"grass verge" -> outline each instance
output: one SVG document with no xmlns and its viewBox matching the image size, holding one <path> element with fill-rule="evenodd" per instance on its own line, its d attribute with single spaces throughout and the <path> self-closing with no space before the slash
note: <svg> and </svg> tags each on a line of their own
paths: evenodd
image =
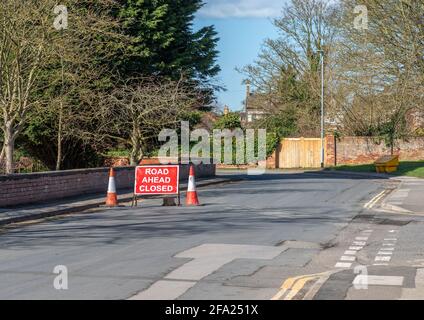
<svg viewBox="0 0 424 320">
<path fill-rule="evenodd" d="M 413 177 L 424 178 L 424 161 L 401 161 L 399 169 L 396 173 L 391 174 L 397 176 L 408 176 Z M 343 171 L 362 172 L 376 172 L 375 166 L 372 164 L 365 165 L 346 165 L 334 167 L 331 169 Z"/>
</svg>

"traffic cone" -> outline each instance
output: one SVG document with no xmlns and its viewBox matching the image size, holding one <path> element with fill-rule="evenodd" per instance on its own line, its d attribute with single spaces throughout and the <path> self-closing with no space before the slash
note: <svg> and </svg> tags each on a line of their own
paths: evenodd
<svg viewBox="0 0 424 320">
<path fill-rule="evenodd" d="M 186 200 L 186 205 L 189 206 L 198 206 L 200 205 L 196 189 L 195 176 L 194 166 L 190 165 L 189 179 L 188 184 L 188 188 Z"/>
<path fill-rule="evenodd" d="M 115 173 L 113 168 L 110 169 L 109 178 L 108 190 L 107 195 L 106 206 L 110 207 L 114 207 L 118 206 L 118 202 L 116 188 L 115 177 Z"/>
</svg>

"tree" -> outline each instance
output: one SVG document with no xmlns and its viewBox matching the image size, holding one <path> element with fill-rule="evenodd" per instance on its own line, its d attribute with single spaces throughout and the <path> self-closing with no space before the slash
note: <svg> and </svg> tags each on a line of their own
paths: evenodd
<svg viewBox="0 0 424 320">
<path fill-rule="evenodd" d="M 101 103 L 99 97 L 110 95 L 118 87 L 127 86 L 133 77 L 154 78 L 164 78 L 168 81 L 178 81 L 183 69 L 185 76 L 185 86 L 190 85 L 193 91 L 203 90 L 202 96 L 212 96 L 213 85 L 209 82 L 220 69 L 215 62 L 217 36 L 212 26 L 193 33 L 192 28 L 193 15 L 201 5 L 199 1 L 147 1 L 115 0 L 75 1 L 65 0 L 60 2 L 68 7 L 69 19 L 69 29 L 60 31 L 53 30 L 55 39 L 50 56 L 38 77 L 38 85 L 32 98 L 38 103 L 29 111 L 24 131 L 18 142 L 35 157 L 41 159 L 49 168 L 64 169 L 93 165 L 96 161 L 95 153 L 102 153 L 113 144 L 94 142 L 88 133 L 96 134 L 102 124 L 98 122 L 97 106 Z M 85 151 L 83 156 L 77 157 L 81 150 Z M 210 102 L 202 99 L 203 106 Z M 202 105 L 198 104 L 196 108 L 200 109 Z"/>
<path fill-rule="evenodd" d="M 98 92 L 110 89 L 116 79 L 114 72 L 115 67 L 111 61 L 116 61 L 124 56 L 126 44 L 130 43 L 131 39 L 120 33 L 118 21 L 113 18 L 113 13 L 117 3 L 111 0 L 81 1 L 68 1 L 61 2 L 67 7 L 69 15 L 68 20 L 69 28 L 62 30 L 53 30 L 54 40 L 51 44 L 51 52 L 38 78 L 38 88 L 33 95 L 33 99 L 38 101 L 37 106 L 31 110 L 22 136 L 19 143 L 35 157 L 41 160 L 51 169 L 73 168 L 92 165 L 95 157 L 93 148 L 78 136 L 78 132 L 83 129 L 88 130 L 94 126 L 95 122 L 91 113 L 94 108 L 89 104 L 98 102 L 93 98 Z M 82 151 L 86 151 L 84 155 L 74 156 Z"/>
<path fill-rule="evenodd" d="M 97 112 L 96 118 L 100 121 L 95 132 L 80 133 L 87 136 L 94 143 L 101 144 L 119 142 L 130 148 L 130 160 L 132 165 L 137 165 L 152 145 L 152 140 L 157 141 L 158 134 L 164 129 L 175 129 L 182 118 L 197 107 L 203 98 L 200 93 L 195 91 L 181 78 L 177 81 L 168 80 L 161 78 L 132 78 L 125 81 L 122 85 L 118 86 L 104 96 Z"/>
<path fill-rule="evenodd" d="M 265 113 L 271 116 L 277 115 L 286 110 L 290 113 L 295 112 L 297 120 L 297 129 L 300 134 L 315 135 L 319 132 L 320 96 L 320 55 L 319 50 L 323 50 L 327 60 L 326 68 L 327 82 L 330 77 L 330 72 L 333 43 L 335 39 L 336 31 L 332 24 L 336 14 L 336 7 L 322 0 L 293 0 L 284 7 L 282 16 L 274 20 L 274 24 L 279 33 L 278 39 L 267 39 L 262 50 L 254 63 L 245 67 L 241 70 L 255 88 L 255 95 L 260 99 L 256 103 L 264 109 Z"/>
<path fill-rule="evenodd" d="M 378 136 L 384 139 L 393 152 L 396 140 L 411 134 L 406 122 L 406 117 L 411 110 L 422 108 L 424 104 L 424 31 L 422 17 L 422 13 L 424 9 L 424 1 L 398 0 L 383 1 L 379 0 L 366 0 L 361 3 L 367 8 L 369 15 L 366 29 L 360 30 L 353 28 L 355 1 L 343 0 L 341 7 L 341 16 L 337 25 L 341 31 L 338 43 L 337 69 L 335 81 L 338 93 L 337 98 L 337 103 L 343 116 L 343 124 L 342 131 L 348 134 Z"/>
<path fill-rule="evenodd" d="M 237 112 L 231 112 L 229 113 L 224 115 L 217 120 L 214 124 L 214 129 L 218 129 L 222 130 L 227 129 L 233 130 L 236 129 L 241 128 L 241 123 L 240 114 Z"/>
<path fill-rule="evenodd" d="M 0 124 L 3 134 L 4 143 L 3 148 L 6 161 L 6 173 L 13 173 L 13 157 L 15 142 L 23 129 L 29 112 L 37 103 L 30 98 L 38 85 L 37 80 L 51 49 L 53 23 L 51 2 L 47 0 L 42 1 L 28 0 L 5 0 L 0 3 L 0 109 L 1 113 Z"/>
<path fill-rule="evenodd" d="M 121 0 L 122 8 L 119 12 L 119 16 L 122 21 L 123 32 L 135 39 L 130 47 L 130 55 L 121 61 L 121 74 L 129 76 L 154 76 L 165 77 L 178 82 L 180 74 L 184 73 L 187 79 L 193 81 L 195 86 L 202 88 L 206 93 L 213 83 L 210 81 L 219 73 L 220 68 L 216 63 L 218 53 L 216 47 L 218 41 L 217 34 L 213 26 L 205 27 L 197 31 L 193 31 L 193 22 L 195 13 L 203 6 L 203 0 L 147 0 L 143 1 L 133 0 Z"/>
</svg>

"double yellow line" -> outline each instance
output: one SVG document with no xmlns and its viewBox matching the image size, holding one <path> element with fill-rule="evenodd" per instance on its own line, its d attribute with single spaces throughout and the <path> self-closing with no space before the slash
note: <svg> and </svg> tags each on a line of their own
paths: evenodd
<svg viewBox="0 0 424 320">
<path fill-rule="evenodd" d="M 384 196 L 390 192 L 390 190 L 384 190 L 372 199 L 366 204 L 364 206 L 365 209 L 372 209 Z"/>
<path fill-rule="evenodd" d="M 305 286 L 309 282 L 313 280 L 317 280 L 328 273 L 321 273 L 319 274 L 306 275 L 295 277 L 289 278 L 284 282 L 279 291 L 271 300 L 291 300 L 296 297 L 296 296 Z"/>
</svg>

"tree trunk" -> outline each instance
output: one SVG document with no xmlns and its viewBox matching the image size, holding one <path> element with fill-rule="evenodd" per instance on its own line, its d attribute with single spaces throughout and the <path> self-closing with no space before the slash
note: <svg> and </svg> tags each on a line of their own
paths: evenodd
<svg viewBox="0 0 424 320">
<path fill-rule="evenodd" d="M 5 133 L 4 140 L 5 162 L 5 173 L 8 174 L 13 174 L 14 172 L 14 161 L 13 157 L 14 151 L 14 139 L 12 127 L 9 123 L 8 125 L 7 123 Z"/>
<path fill-rule="evenodd" d="M 3 142 L 2 149 L 0 155 L 0 174 L 4 174 L 5 172 L 5 166 L 4 168 L 5 162 L 4 163 L 5 153 L 5 146 Z"/>
<path fill-rule="evenodd" d="M 137 160 L 137 159 L 133 153 L 131 153 L 130 158 L 130 165 L 132 166 L 136 166 L 138 165 Z"/>
<path fill-rule="evenodd" d="M 135 166 L 139 165 L 139 164 L 142 159 L 143 152 L 142 151 L 141 146 L 139 142 L 134 142 L 133 140 L 133 145 L 132 150 L 130 156 L 130 162 L 131 166 Z"/>
<path fill-rule="evenodd" d="M 58 128 L 57 145 L 57 152 L 56 167 L 56 171 L 58 171 L 61 169 L 62 157 L 62 144 L 63 116 L 63 105 L 64 83 L 64 66 L 63 55 L 61 55 L 61 81 L 62 79 L 61 96 L 59 110 Z"/>
<path fill-rule="evenodd" d="M 2 149 L 0 155 L 0 163 L 3 162 L 5 154 L 5 146 L 3 143 Z"/>
<path fill-rule="evenodd" d="M 61 100 L 60 104 L 61 104 L 59 112 L 59 122 L 58 127 L 57 146 L 57 152 L 56 167 L 56 171 L 57 171 L 61 170 L 62 156 L 62 131 L 63 125 L 62 127 L 63 115 L 63 103 Z"/>
<path fill-rule="evenodd" d="M 137 166 L 139 163 L 140 159 L 140 155 L 139 148 L 137 146 L 133 146 L 133 148 L 130 155 L 130 165 L 133 166 Z"/>
<path fill-rule="evenodd" d="M 132 146 L 132 150 L 130 156 L 130 162 L 131 166 L 137 166 L 141 160 L 143 152 L 142 151 L 142 146 L 140 142 L 141 141 L 139 133 L 137 129 L 133 127 L 133 133 L 131 139 Z"/>
</svg>

